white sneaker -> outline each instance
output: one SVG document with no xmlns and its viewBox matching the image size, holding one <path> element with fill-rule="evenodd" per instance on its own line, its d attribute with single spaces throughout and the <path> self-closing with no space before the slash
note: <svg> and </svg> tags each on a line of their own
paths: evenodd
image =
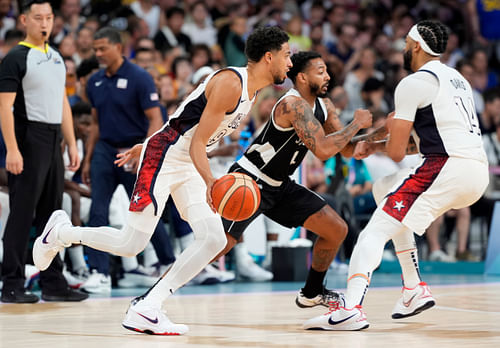
<svg viewBox="0 0 500 348">
<path fill-rule="evenodd" d="M 455 262 L 456 260 L 454 257 L 447 254 L 444 251 L 440 250 L 435 250 L 429 254 L 429 261 L 435 261 L 451 263 L 451 262 Z"/>
<path fill-rule="evenodd" d="M 321 330 L 344 331 L 355 331 L 365 329 L 369 327 L 369 324 L 363 311 L 361 306 L 356 306 L 350 309 L 340 306 L 340 302 L 336 301 L 330 308 L 330 311 L 320 316 L 315 317 L 306 321 L 303 325 L 303 329 Z"/>
<path fill-rule="evenodd" d="M 207 265 L 203 270 L 186 284 L 187 286 L 194 285 L 212 285 L 221 283 L 220 274 L 214 271 L 213 267 L 210 266 L 212 265 Z"/>
<path fill-rule="evenodd" d="M 40 273 L 40 272 L 37 267 L 34 266 L 30 264 L 26 264 L 25 267 L 25 283 L 24 287 L 27 289 L 32 289 L 34 285 L 35 282 L 39 279 Z"/>
<path fill-rule="evenodd" d="M 239 276 L 247 280 L 259 282 L 269 281 L 273 279 L 273 273 L 268 271 L 256 264 L 250 255 L 242 260 L 236 260 L 236 268 Z"/>
<path fill-rule="evenodd" d="M 421 312 L 434 306 L 435 305 L 435 301 L 428 286 L 425 282 L 420 282 L 416 287 L 411 289 L 403 287 L 402 294 L 401 298 L 397 302 L 393 310 L 392 317 L 394 319 L 399 319 L 415 315 L 421 313 Z"/>
<path fill-rule="evenodd" d="M 80 289 L 83 285 L 89 279 L 90 275 L 89 271 L 87 269 L 83 268 L 77 272 L 71 272 L 64 268 L 63 270 L 63 274 L 69 286 L 70 287 L 74 289 Z"/>
<path fill-rule="evenodd" d="M 295 301 L 297 306 L 301 308 L 306 308 L 313 307 L 318 305 L 322 305 L 328 308 L 333 302 L 341 300 L 343 304 L 344 299 L 344 295 L 343 293 L 323 288 L 323 293 L 318 295 L 313 298 L 309 298 L 303 295 L 302 289 L 299 291 Z"/>
<path fill-rule="evenodd" d="M 111 292 L 111 279 L 110 275 L 105 275 L 96 271 L 98 270 L 92 270 L 92 272 L 86 281 L 82 284 L 80 288 L 84 291 L 88 293 L 103 294 Z"/>
<path fill-rule="evenodd" d="M 223 271 L 211 264 L 210 264 L 205 267 L 205 268 L 208 272 L 216 276 L 220 283 L 225 283 L 229 282 L 234 281 L 236 277 L 234 273 L 235 272 L 227 271 Z"/>
<path fill-rule="evenodd" d="M 161 309 L 144 305 L 140 301 L 133 304 L 131 304 L 122 323 L 122 326 L 127 329 L 138 332 L 154 335 L 182 335 L 188 332 L 188 327 L 185 325 L 172 323 Z"/>
<path fill-rule="evenodd" d="M 58 239 L 58 229 L 63 225 L 71 225 L 71 222 L 68 216 L 64 210 L 55 210 L 50 217 L 45 227 L 43 232 L 36 240 L 33 247 L 33 260 L 36 267 L 42 271 L 47 269 L 56 255 L 65 247 L 71 246 L 70 244 L 66 245 Z"/>
<path fill-rule="evenodd" d="M 154 285 L 158 280 L 158 278 L 151 275 L 158 271 L 154 268 L 148 269 L 140 264 L 136 269 L 123 273 L 123 278 L 118 280 L 118 286 L 126 288 L 127 287 L 150 287 Z"/>
</svg>

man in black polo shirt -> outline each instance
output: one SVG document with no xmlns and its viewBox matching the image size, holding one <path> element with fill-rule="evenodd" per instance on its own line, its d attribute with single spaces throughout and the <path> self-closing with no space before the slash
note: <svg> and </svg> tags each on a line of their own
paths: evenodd
<svg viewBox="0 0 500 348">
<path fill-rule="evenodd" d="M 24 290 L 24 268 L 28 246 L 30 227 L 34 224 L 39 235 L 53 211 L 61 208 L 64 181 L 63 176 L 64 169 L 61 151 L 61 134 L 68 145 L 70 161 L 70 169 L 76 170 L 80 164 L 75 141 L 71 113 L 65 91 L 65 67 L 61 56 L 47 44 L 53 24 L 54 17 L 49 0 L 28 0 L 24 2 L 20 19 L 26 27 L 27 37 L 8 53 L 0 67 L 0 116 L 2 132 L 7 149 L 6 162 L 8 177 L 10 212 L 7 222 L 4 237 L 4 255 L 2 267 L 3 286 L 1 300 L 5 302 L 20 303 L 33 303 L 39 301 L 38 296 Z M 81 301 L 89 296 L 70 289 L 62 273 L 62 260 L 57 256 L 48 269 L 40 273 L 40 285 L 42 289 L 42 299 L 49 301 Z"/>
</svg>

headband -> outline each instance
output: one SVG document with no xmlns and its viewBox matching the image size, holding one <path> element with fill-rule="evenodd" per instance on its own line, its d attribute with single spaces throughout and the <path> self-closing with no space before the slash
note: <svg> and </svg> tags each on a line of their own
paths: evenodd
<svg viewBox="0 0 500 348">
<path fill-rule="evenodd" d="M 419 43 L 423 50 L 427 53 L 433 56 L 440 56 L 440 53 L 436 53 L 430 48 L 422 37 L 419 33 L 417 28 L 417 24 L 415 24 L 410 30 L 408 34 L 409 37 L 413 40 Z"/>
</svg>

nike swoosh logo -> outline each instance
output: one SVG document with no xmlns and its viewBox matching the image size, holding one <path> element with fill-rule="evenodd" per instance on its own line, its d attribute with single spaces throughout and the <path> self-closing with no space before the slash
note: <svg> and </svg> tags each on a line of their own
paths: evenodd
<svg viewBox="0 0 500 348">
<path fill-rule="evenodd" d="M 48 244 L 47 238 L 50 233 L 53 229 L 55 227 L 52 227 L 47 233 L 43 239 L 42 238 L 42 243 L 44 244 Z"/>
<path fill-rule="evenodd" d="M 410 301 L 404 301 L 403 299 L 403 304 L 405 307 L 409 307 L 409 306 L 416 295 L 415 293 L 409 300 Z"/>
<path fill-rule="evenodd" d="M 96 88 L 97 87 L 101 85 L 102 83 L 102 81 L 98 81 L 96 82 L 95 83 Z"/>
<path fill-rule="evenodd" d="M 154 324 L 157 324 L 158 323 L 158 319 L 157 317 L 154 319 L 152 319 L 139 313 L 136 314 L 138 314 L 145 319 Z"/>
<path fill-rule="evenodd" d="M 348 320 L 356 315 L 356 313 L 348 317 L 338 321 L 333 321 L 331 317 L 331 315 L 328 321 L 329 324 L 331 325 L 335 325 L 339 324 Z"/>
</svg>

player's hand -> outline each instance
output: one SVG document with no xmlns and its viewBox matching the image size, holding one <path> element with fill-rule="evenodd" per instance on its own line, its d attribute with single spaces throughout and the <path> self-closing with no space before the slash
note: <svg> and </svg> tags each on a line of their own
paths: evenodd
<svg viewBox="0 0 500 348">
<path fill-rule="evenodd" d="M 15 175 L 16 175 L 20 174 L 23 170 L 23 158 L 18 148 L 15 150 L 7 151 L 6 156 L 6 170 L 11 173 Z"/>
<path fill-rule="evenodd" d="M 372 123 L 372 114 L 369 110 L 363 109 L 357 109 L 354 113 L 354 120 L 358 122 L 360 124 L 361 128 L 366 128 L 371 127 Z"/>
<path fill-rule="evenodd" d="M 77 145 L 72 145 L 74 146 L 68 146 L 68 154 L 70 162 L 68 166 L 67 165 L 67 169 L 74 172 L 77 171 L 80 166 L 80 158 L 78 152 Z"/>
<path fill-rule="evenodd" d="M 142 150 L 143 144 L 136 144 L 136 145 L 126 151 L 122 153 L 118 153 L 116 157 L 119 158 L 113 162 L 119 167 L 121 167 L 130 162 L 133 169 L 137 170 L 137 168 L 140 156 Z"/>
<path fill-rule="evenodd" d="M 353 154 L 353 157 L 358 160 L 359 160 L 363 159 L 367 157 L 372 153 L 371 146 L 370 144 L 365 141 L 361 141 L 356 144 Z"/>
<path fill-rule="evenodd" d="M 207 202 L 209 206 L 214 213 L 218 213 L 217 212 L 213 204 L 212 198 L 212 194 L 211 196 L 213 186 L 216 180 L 215 178 L 210 178 L 206 183 L 207 187 L 206 196 Z"/>
</svg>

